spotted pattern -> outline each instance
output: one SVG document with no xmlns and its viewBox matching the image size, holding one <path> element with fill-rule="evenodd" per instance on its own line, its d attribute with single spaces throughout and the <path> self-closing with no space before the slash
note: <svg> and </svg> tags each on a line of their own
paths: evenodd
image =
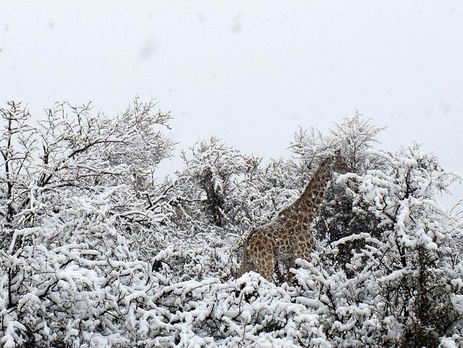
<svg viewBox="0 0 463 348">
<path fill-rule="evenodd" d="M 249 271 L 257 272 L 270 281 L 281 283 L 285 281 L 290 282 L 292 274 L 288 270 L 295 266 L 295 259 L 300 258 L 310 260 L 310 251 L 314 243 L 314 234 L 310 227 L 317 210 L 321 203 L 330 176 L 333 171 L 346 172 L 348 167 L 338 151 L 334 156 L 327 157 L 321 164 L 300 196 L 294 203 L 282 210 L 270 224 L 252 230 L 245 241 L 243 259 L 240 266 L 240 275 Z"/>
</svg>

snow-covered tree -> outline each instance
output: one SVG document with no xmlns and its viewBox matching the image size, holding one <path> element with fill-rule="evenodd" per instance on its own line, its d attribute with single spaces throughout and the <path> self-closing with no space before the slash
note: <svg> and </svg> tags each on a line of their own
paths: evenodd
<svg viewBox="0 0 463 348">
<path fill-rule="evenodd" d="M 99 287 L 114 280 L 125 281 L 123 271 L 130 278 L 137 275 L 135 254 L 129 252 L 129 246 L 136 252 L 138 245 L 149 240 L 150 244 L 159 236 L 156 226 L 163 217 L 159 215 L 150 196 L 153 187 L 151 172 L 160 161 L 171 153 L 172 143 L 160 132 L 167 124 L 170 115 L 154 111 L 155 103 L 142 103 L 137 98 L 123 115 L 110 118 L 100 114 L 93 114 L 90 105 L 75 107 L 63 102 L 47 111 L 47 118 L 35 126 L 29 112 L 20 103 L 10 102 L 0 110 L 3 128 L 0 140 L 0 149 L 3 160 L 1 173 L 2 207 L 1 218 L 2 248 L 0 252 L 1 276 L 1 308 L 4 337 L 1 342 L 6 346 L 33 344 L 40 342 L 77 342 L 85 336 L 86 329 L 79 316 L 87 317 L 93 326 L 100 306 L 104 309 Z M 99 331 L 92 326 L 89 336 Z M 77 341 L 68 335 L 80 337 Z M 81 330 L 82 334 L 70 333 Z"/>
<path fill-rule="evenodd" d="M 234 223 L 242 217 L 238 215 L 243 211 L 242 207 L 243 201 L 238 200 L 242 183 L 251 181 L 256 173 L 260 162 L 259 158 L 244 155 L 232 147 L 228 147 L 215 138 L 195 144 L 188 152 L 184 151 L 181 156 L 184 164 L 184 169 L 178 173 L 174 185 L 177 190 L 176 204 L 178 204 L 179 220 L 184 219 L 191 222 L 191 219 L 202 220 L 219 227 L 223 227 L 228 224 Z"/>
<path fill-rule="evenodd" d="M 417 145 L 395 153 L 376 152 L 386 165 L 383 169 L 369 169 L 363 175 L 348 174 L 338 179 L 353 196 L 353 210 L 358 216 L 374 214 L 373 224 L 360 224 L 354 233 L 331 243 L 321 240 L 306 271 L 299 270 L 298 279 L 303 286 L 322 302 L 328 310 L 325 318 L 329 324 L 327 334 L 337 346 L 366 344 L 383 346 L 430 347 L 437 346 L 442 337 L 449 336 L 461 345 L 461 307 L 460 302 L 462 287 L 461 258 L 462 244 L 461 227 L 438 203 L 439 196 L 455 178 L 440 167 L 435 157 L 422 151 Z M 347 242 L 350 247 L 350 257 L 344 266 L 331 262 Z"/>
</svg>

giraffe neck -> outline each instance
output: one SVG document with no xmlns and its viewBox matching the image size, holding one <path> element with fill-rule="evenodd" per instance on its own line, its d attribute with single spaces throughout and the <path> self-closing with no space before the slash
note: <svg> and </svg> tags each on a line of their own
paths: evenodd
<svg viewBox="0 0 463 348">
<path fill-rule="evenodd" d="M 283 223 L 288 223 L 293 226 L 298 230 L 307 230 L 313 219 L 322 201 L 331 172 L 330 162 L 325 159 L 314 174 L 302 193 L 298 199 L 292 204 L 279 213 L 278 218 Z"/>
</svg>

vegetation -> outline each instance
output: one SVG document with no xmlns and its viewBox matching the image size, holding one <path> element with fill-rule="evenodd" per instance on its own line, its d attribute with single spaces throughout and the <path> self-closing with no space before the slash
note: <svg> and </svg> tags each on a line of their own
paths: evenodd
<svg viewBox="0 0 463 348">
<path fill-rule="evenodd" d="M 414 144 L 392 153 L 380 150 L 376 137 L 382 130 L 358 114 L 340 121 L 327 135 L 313 129 L 297 131 L 291 144 L 292 159 L 267 161 L 242 153 L 214 138 L 199 143 L 182 153 L 183 169 L 157 183 L 152 177 L 157 165 L 172 154 L 173 142 L 163 134 L 171 115 L 156 111 L 156 104 L 135 99 L 124 114 L 114 117 L 96 114 L 90 105 L 76 107 L 62 102 L 46 112 L 46 119 L 35 123 L 22 103 L 10 102 L 0 110 L 2 125 L 0 137 L 1 166 L 0 179 L 0 344 L 4 347 L 27 346 L 131 347 L 250 346 L 325 347 L 380 346 L 385 347 L 455 347 L 463 345 L 463 243 L 461 206 L 448 213 L 439 203 L 440 195 L 458 178 L 441 167 L 437 158 Z M 336 149 L 342 149 L 354 172 L 333 177 L 314 225 L 318 239 L 309 260 L 298 260 L 294 284 L 274 285 L 253 272 L 236 278 L 243 240 L 250 228 L 270 221 L 277 212 L 296 198 L 322 158 Z"/>
</svg>

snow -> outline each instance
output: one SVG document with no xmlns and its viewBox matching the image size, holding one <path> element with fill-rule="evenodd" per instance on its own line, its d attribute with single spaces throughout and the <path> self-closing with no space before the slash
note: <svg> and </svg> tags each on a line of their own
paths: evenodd
<svg viewBox="0 0 463 348">
<path fill-rule="evenodd" d="M 296 158 L 265 163 L 254 156 L 245 155 L 213 138 L 198 144 L 183 155 L 184 168 L 159 184 L 148 179 L 148 173 L 169 151 L 172 143 L 156 130 L 166 125 L 168 118 L 151 110 L 152 105 L 136 101 L 125 114 L 114 120 L 96 117 L 86 108 L 79 111 L 81 126 L 73 112 L 63 119 L 59 116 L 63 106 L 57 106 L 44 130 L 36 129 L 41 148 L 28 143 L 16 150 L 25 156 L 38 150 L 25 171 L 16 157 L 9 159 L 17 174 L 13 179 L 2 172 L 2 182 L 10 182 L 15 190 L 8 193 L 8 186 L 0 186 L 2 204 L 13 209 L 12 217 L 1 216 L 3 238 L 0 251 L 0 291 L 1 345 L 9 347 L 40 342 L 88 347 L 121 346 L 260 346 L 299 347 L 396 346 L 411 336 L 422 345 L 449 347 L 461 346 L 463 302 L 462 222 L 439 205 L 438 197 L 456 178 L 441 168 L 436 158 L 416 145 L 389 153 L 374 149 L 374 137 L 380 130 L 358 116 L 344 121 L 327 136 L 314 131 L 297 133 L 291 146 Z M 275 215 L 298 195 L 324 155 L 340 147 L 356 172 L 335 177 L 330 184 L 317 217 L 310 227 L 317 231 L 317 240 L 309 258 L 296 260 L 293 283 L 277 285 L 252 272 L 236 277 L 244 239 L 253 227 L 275 222 Z M 44 147 L 50 154 L 48 163 L 39 162 Z M 28 128 L 18 108 L 18 127 Z M 9 148 L 4 136 L 0 140 L 2 150 Z"/>
</svg>

